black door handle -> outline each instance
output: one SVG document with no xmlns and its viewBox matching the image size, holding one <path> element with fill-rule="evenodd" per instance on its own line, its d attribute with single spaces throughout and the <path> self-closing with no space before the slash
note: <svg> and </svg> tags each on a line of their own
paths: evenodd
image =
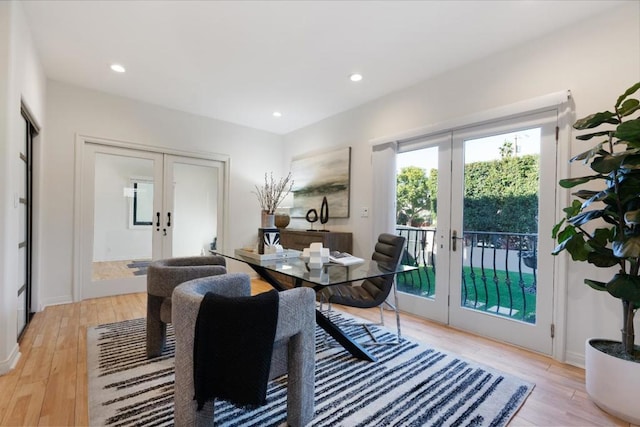
<svg viewBox="0 0 640 427">
<path fill-rule="evenodd" d="M 157 217 L 157 221 L 156 223 L 157 231 L 159 231 L 160 223 L 160 212 L 158 212 L 156 213 Z"/>
<path fill-rule="evenodd" d="M 171 225 L 171 214 L 169 211 L 167 214 L 167 227 L 170 227 Z"/>
</svg>

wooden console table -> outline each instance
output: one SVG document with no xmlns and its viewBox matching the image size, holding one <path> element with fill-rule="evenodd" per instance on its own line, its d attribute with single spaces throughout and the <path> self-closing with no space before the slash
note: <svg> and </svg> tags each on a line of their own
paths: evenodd
<svg viewBox="0 0 640 427">
<path fill-rule="evenodd" d="M 285 229 L 280 229 L 280 243 L 284 248 L 300 250 L 309 247 L 311 243 L 318 242 L 322 243 L 323 247 L 329 248 L 336 251 L 352 253 L 353 248 L 352 237 L 352 233 L 348 232 L 318 231 L 311 231 L 296 229 Z"/>
</svg>

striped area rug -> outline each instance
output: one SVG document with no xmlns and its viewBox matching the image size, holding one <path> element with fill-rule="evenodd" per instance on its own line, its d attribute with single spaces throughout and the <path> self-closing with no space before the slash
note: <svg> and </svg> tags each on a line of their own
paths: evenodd
<svg viewBox="0 0 640 427">
<path fill-rule="evenodd" d="M 317 346 L 316 365 L 316 411 L 313 426 L 505 426 L 533 389 L 533 385 L 512 376 L 405 339 L 400 345 L 368 347 L 379 360 L 374 363 L 356 360 L 339 347 L 330 346 L 331 340 L 324 342 L 324 333 L 318 329 L 316 333 Z M 162 357 L 147 361 L 145 354 L 145 319 L 127 321 L 102 325 L 88 330 L 89 414 L 90 425 L 127 426 L 139 425 L 152 426 L 173 425 L 173 357 L 174 347 L 173 330 L 169 330 L 168 348 Z M 238 409 L 224 402 L 216 402 L 216 426 L 282 426 L 286 419 L 286 375 L 269 383 L 267 405 L 251 411 Z M 333 320 L 352 335 L 365 337 L 361 327 L 355 325 L 356 319 L 335 313 Z M 391 339 L 392 335 L 382 328 L 376 328 L 380 340 Z"/>
</svg>

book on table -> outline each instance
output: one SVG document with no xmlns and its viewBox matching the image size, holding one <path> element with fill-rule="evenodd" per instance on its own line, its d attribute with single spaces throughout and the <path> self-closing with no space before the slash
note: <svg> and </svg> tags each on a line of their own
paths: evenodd
<svg viewBox="0 0 640 427">
<path fill-rule="evenodd" d="M 332 262 L 343 265 L 351 265 L 360 263 L 364 262 L 364 259 L 354 256 L 346 252 L 331 251 L 329 255 L 329 260 Z"/>
</svg>

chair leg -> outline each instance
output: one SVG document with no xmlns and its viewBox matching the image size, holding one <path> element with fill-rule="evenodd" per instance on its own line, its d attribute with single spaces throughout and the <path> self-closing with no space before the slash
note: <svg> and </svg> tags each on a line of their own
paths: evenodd
<svg viewBox="0 0 640 427">
<path fill-rule="evenodd" d="M 380 325 L 384 326 L 384 315 L 383 304 L 387 304 L 390 308 L 394 310 L 396 319 L 396 326 L 397 330 L 396 335 L 396 340 L 392 342 L 379 342 L 374 335 L 370 329 L 367 324 L 362 324 L 366 331 L 372 339 L 372 343 L 369 343 L 369 345 L 382 345 L 399 344 L 401 341 L 401 334 L 400 319 L 398 307 L 398 298 L 395 286 L 395 282 L 393 288 L 394 300 L 394 304 L 389 303 L 388 301 L 384 301 L 379 307 L 380 311 Z"/>
<path fill-rule="evenodd" d="M 163 298 L 153 295 L 148 295 L 147 300 L 146 338 L 146 348 L 147 358 L 153 358 L 161 355 L 165 345 L 166 339 L 166 325 L 160 318 L 160 314 Z"/>
<path fill-rule="evenodd" d="M 399 343 L 401 339 L 401 329 L 400 322 L 399 307 L 398 298 L 395 280 L 394 281 L 393 287 L 394 301 L 394 305 L 395 303 L 394 309 L 396 317 L 397 331 L 397 339 Z"/>
</svg>

